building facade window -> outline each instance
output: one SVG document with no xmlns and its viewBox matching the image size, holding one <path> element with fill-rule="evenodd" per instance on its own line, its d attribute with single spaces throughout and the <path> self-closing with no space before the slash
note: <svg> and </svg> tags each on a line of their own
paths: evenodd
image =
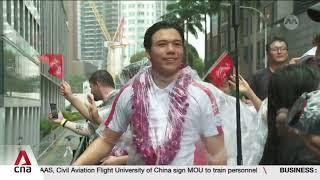
<svg viewBox="0 0 320 180">
<path fill-rule="evenodd" d="M 136 23 L 140 24 L 144 23 L 144 20 L 140 19 L 136 21 L 138 22 Z"/>
<path fill-rule="evenodd" d="M 271 3 L 264 8 L 264 13 L 266 20 L 267 24 L 270 25 L 274 22 L 274 9 L 273 5 L 275 4 Z"/>
<path fill-rule="evenodd" d="M 37 24 L 35 19 L 33 19 L 33 46 L 36 50 L 37 48 L 37 25 L 36 27 Z"/>
<path fill-rule="evenodd" d="M 23 38 L 24 36 L 24 6 L 25 8 L 23 1 L 24 0 L 19 0 L 19 8 L 20 6 L 19 11 L 19 28 L 20 34 Z"/>
<path fill-rule="evenodd" d="M 4 80 L 4 95 L 11 97 L 18 97 L 36 99 L 40 99 L 40 70 L 39 66 L 18 51 L 14 47 L 9 44 L 5 42 L 4 45 L 4 63 L 5 67 Z"/>
<path fill-rule="evenodd" d="M 25 33 L 25 37 L 24 35 L 26 41 L 29 42 L 29 11 L 27 7 L 25 6 L 24 16 L 25 20 L 24 19 L 25 25 L 24 23 L 25 27 L 24 29 Z"/>
<path fill-rule="evenodd" d="M 18 1 L 13 1 L 14 9 L 13 7 L 14 17 L 14 22 L 13 20 L 14 24 L 14 29 L 17 31 L 19 31 L 18 22 Z"/>
<path fill-rule="evenodd" d="M 12 20 L 11 22 L 11 16 L 12 12 L 11 14 L 12 10 L 12 1 L 11 0 L 7 0 L 6 4 L 7 16 L 7 20 L 8 24 L 12 25 L 11 24 Z"/>
<path fill-rule="evenodd" d="M 31 13 L 29 11 L 29 23 L 30 21 L 29 26 L 30 24 L 29 28 L 30 32 L 29 30 L 30 34 L 30 41 L 29 41 L 32 47 L 33 45 L 33 17 Z"/>
<path fill-rule="evenodd" d="M 226 46 L 226 33 L 225 32 L 221 32 L 221 49 L 224 49 Z"/>
<path fill-rule="evenodd" d="M 242 21 L 243 19 L 243 23 L 241 23 L 240 27 L 241 25 L 241 31 L 244 36 L 248 35 L 248 21 L 249 21 L 248 17 L 243 16 Z"/>
<path fill-rule="evenodd" d="M 37 44 L 37 50 L 40 51 L 41 46 L 40 33 L 40 26 L 41 25 L 37 24 L 37 42 L 38 46 Z"/>
</svg>

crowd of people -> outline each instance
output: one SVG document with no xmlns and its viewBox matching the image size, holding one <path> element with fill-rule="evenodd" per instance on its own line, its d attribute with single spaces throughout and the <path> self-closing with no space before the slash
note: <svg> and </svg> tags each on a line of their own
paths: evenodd
<svg viewBox="0 0 320 180">
<path fill-rule="evenodd" d="M 236 165 L 236 119 L 235 98 L 230 93 L 235 87 L 235 76 L 230 72 L 224 80 L 224 86 L 218 86 L 212 81 L 204 82 L 191 67 L 183 64 L 184 52 L 184 33 L 180 26 L 162 21 L 154 24 L 145 32 L 144 43 L 147 60 L 124 69 L 121 78 L 123 83 L 120 90 L 115 90 L 111 75 L 106 70 L 100 70 L 94 73 L 89 80 L 92 96 L 88 96 L 88 100 L 86 104 L 72 94 L 70 85 L 63 81 L 60 90 L 62 95 L 87 119 L 86 123 L 72 122 L 65 120 L 61 112 L 56 120 L 49 115 L 52 121 L 83 136 L 90 136 L 91 141 L 85 151 L 75 161 L 72 165 L 136 165 L 187 165 L 200 164 L 196 160 L 202 159 L 201 164 Z M 242 137 L 243 165 L 272 164 L 320 164 L 320 114 L 318 110 L 320 106 L 320 73 L 319 69 L 320 55 L 320 35 L 314 38 L 314 48 L 306 55 L 289 61 L 289 46 L 285 39 L 278 37 L 273 38 L 266 46 L 269 67 L 259 71 L 247 81 L 239 75 L 239 89 L 243 96 L 240 106 Z M 103 100 L 103 104 L 97 107 L 94 101 Z"/>
</svg>

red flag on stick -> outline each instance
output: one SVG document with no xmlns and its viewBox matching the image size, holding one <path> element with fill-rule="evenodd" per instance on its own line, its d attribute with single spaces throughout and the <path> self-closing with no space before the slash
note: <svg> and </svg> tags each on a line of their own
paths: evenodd
<svg viewBox="0 0 320 180">
<path fill-rule="evenodd" d="M 51 54 L 49 57 L 49 68 L 48 73 L 56 77 L 58 78 L 56 79 L 62 79 L 64 75 L 63 65 L 63 61 L 64 59 L 62 54 Z"/>
<path fill-rule="evenodd" d="M 39 60 L 44 63 L 48 63 L 49 64 L 49 68 L 48 73 L 58 78 L 58 79 L 62 79 L 64 75 L 64 71 L 63 66 L 64 59 L 63 54 L 44 54 L 40 56 L 39 55 Z"/>
<path fill-rule="evenodd" d="M 204 77 L 204 79 L 207 78 L 216 86 L 219 87 L 223 84 L 224 80 L 226 80 L 230 75 L 232 71 L 233 67 L 233 61 L 231 56 L 226 52 L 224 52 L 212 66 Z"/>
<path fill-rule="evenodd" d="M 49 63 L 50 56 L 53 54 L 44 54 L 40 56 L 39 55 L 39 60 L 44 63 Z"/>
</svg>

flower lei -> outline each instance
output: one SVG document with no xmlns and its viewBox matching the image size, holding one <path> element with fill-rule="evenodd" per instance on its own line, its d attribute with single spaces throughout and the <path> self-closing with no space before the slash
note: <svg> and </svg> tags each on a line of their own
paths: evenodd
<svg viewBox="0 0 320 180">
<path fill-rule="evenodd" d="M 191 82 L 191 76 L 183 71 L 186 71 L 182 68 L 178 75 L 178 77 L 173 88 L 169 93 L 170 102 L 168 116 L 169 120 L 168 121 L 171 126 L 172 131 L 168 135 L 164 143 L 160 145 L 155 149 L 153 148 L 151 140 L 149 133 L 149 124 L 148 120 L 149 108 L 149 104 L 148 91 L 150 87 L 150 82 L 151 74 L 149 70 L 139 76 L 134 80 L 132 85 L 134 93 L 132 97 L 133 107 L 133 113 L 131 117 L 131 126 L 133 130 L 133 143 L 135 144 L 136 150 L 142 157 L 146 165 L 156 165 L 154 164 L 164 165 L 169 164 L 175 157 L 180 148 L 180 143 L 183 130 L 183 125 L 189 104 L 186 102 L 187 98 L 187 90 L 188 86 Z"/>
</svg>

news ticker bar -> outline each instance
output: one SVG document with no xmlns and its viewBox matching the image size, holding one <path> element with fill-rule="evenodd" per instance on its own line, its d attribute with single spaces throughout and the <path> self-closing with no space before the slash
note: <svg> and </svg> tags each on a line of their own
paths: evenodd
<svg viewBox="0 0 320 180">
<path fill-rule="evenodd" d="M 320 171 L 320 166 L 28 166 L 21 165 L 17 166 L 0 166 L 0 174 L 10 177 L 19 177 L 23 176 L 28 177 L 33 180 L 36 179 L 50 179 L 53 177 L 59 177 L 59 180 L 62 180 L 66 177 L 75 177 L 79 178 L 86 177 L 85 179 L 88 180 L 88 177 L 102 178 L 111 177 L 116 177 L 117 180 L 121 180 L 123 179 L 128 180 L 128 177 L 133 179 L 138 178 L 141 180 L 146 179 L 150 180 L 150 177 L 155 178 L 166 177 L 165 179 L 175 179 L 182 177 L 195 177 L 193 178 L 201 177 L 201 180 L 210 179 L 214 176 L 218 176 L 221 179 L 228 179 L 236 177 L 246 177 L 246 180 L 251 179 L 262 178 L 260 179 L 268 178 L 268 180 L 273 177 L 277 178 L 286 177 L 305 177 L 309 179 L 319 179 Z"/>
</svg>

